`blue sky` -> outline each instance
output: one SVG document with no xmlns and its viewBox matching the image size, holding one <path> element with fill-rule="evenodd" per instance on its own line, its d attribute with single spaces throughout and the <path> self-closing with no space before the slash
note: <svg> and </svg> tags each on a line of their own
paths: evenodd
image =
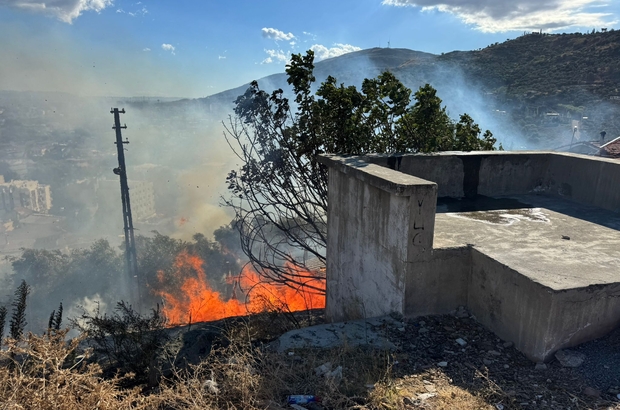
<svg viewBox="0 0 620 410">
<path fill-rule="evenodd" d="M 312 48 L 320 59 L 360 49 L 383 47 L 406 48 L 434 53 L 477 49 L 534 30 L 553 32 L 591 31 L 594 27 L 620 28 L 620 0 L 299 0 L 180 0 L 176 1 L 78 0 L 0 0 L 0 31 L 6 41 L 0 42 L 0 89 L 47 91 L 61 91 L 84 95 L 200 97 L 222 91 L 283 70 L 289 55 Z"/>
</svg>

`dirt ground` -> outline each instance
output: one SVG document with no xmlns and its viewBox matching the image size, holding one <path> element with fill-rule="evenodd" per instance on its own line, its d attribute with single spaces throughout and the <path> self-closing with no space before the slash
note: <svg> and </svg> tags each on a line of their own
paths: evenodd
<svg viewBox="0 0 620 410">
<path fill-rule="evenodd" d="M 398 347 L 395 354 L 397 363 L 394 367 L 394 375 L 404 381 L 412 377 L 429 381 L 440 386 L 455 386 L 481 398 L 488 404 L 498 409 L 620 409 L 620 329 L 605 337 L 571 349 L 569 353 L 581 353 L 585 359 L 579 367 L 564 367 L 556 358 L 545 364 L 534 364 L 513 347 L 512 343 L 503 341 L 487 330 L 471 317 L 461 314 L 466 317 L 447 316 L 429 317 L 403 321 L 404 327 L 386 329 L 387 337 Z M 411 407 L 420 407 L 420 400 L 413 400 Z M 428 403 L 428 408 L 433 408 L 431 398 Z"/>
<path fill-rule="evenodd" d="M 398 317 L 396 321 L 385 323 L 378 331 L 397 347 L 388 353 L 371 352 L 365 351 L 360 356 L 341 354 L 331 364 L 332 369 L 342 365 L 343 376 L 341 382 L 349 385 L 340 391 L 356 399 L 347 404 L 340 402 L 343 408 L 388 408 L 411 409 L 415 408 L 442 409 L 458 408 L 467 409 L 620 409 L 620 328 L 603 338 L 569 349 L 567 353 L 584 361 L 576 367 L 565 367 L 556 358 L 545 364 L 531 362 L 509 342 L 503 341 L 482 326 L 463 309 L 451 315 L 407 319 Z M 329 353 L 312 350 L 289 352 L 281 355 L 280 360 L 287 361 L 308 373 L 312 367 L 329 358 Z M 323 408 L 338 407 L 332 402 L 324 405 L 312 404 L 306 408 Z M 362 361 L 375 361 L 374 371 L 370 371 Z M 365 390 L 352 388 L 351 383 L 363 384 Z M 314 322 L 321 321 L 321 313 L 314 317 Z M 314 392 L 302 391 L 307 395 Z"/>
</svg>

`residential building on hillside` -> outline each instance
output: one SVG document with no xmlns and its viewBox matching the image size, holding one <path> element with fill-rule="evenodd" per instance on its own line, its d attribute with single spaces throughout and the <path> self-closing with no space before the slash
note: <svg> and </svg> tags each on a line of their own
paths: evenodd
<svg viewBox="0 0 620 410">
<path fill-rule="evenodd" d="M 52 198 L 50 186 L 43 184 L 39 184 L 38 181 L 26 180 L 14 180 L 10 182 L 5 182 L 3 176 L 0 176 L 0 210 L 11 211 L 18 207 L 25 208 L 36 213 L 47 214 L 52 206 Z"/>
</svg>

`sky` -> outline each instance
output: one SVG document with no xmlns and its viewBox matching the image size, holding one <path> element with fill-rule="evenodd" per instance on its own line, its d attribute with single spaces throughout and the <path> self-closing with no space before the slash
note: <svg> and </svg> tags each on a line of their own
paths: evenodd
<svg viewBox="0 0 620 410">
<path fill-rule="evenodd" d="M 252 80 L 283 71 L 290 55 L 312 49 L 319 60 L 362 49 L 377 47 L 405 48 L 438 54 L 455 50 L 472 50 L 519 36 L 525 31 L 565 32 L 590 31 L 594 28 L 620 29 L 620 0 L 614 0 L 246 0 L 142 0 L 0 0 L 0 57 L 0 90 L 58 91 L 81 95 L 112 96 L 152 96 L 198 98 L 239 86 Z"/>
</svg>

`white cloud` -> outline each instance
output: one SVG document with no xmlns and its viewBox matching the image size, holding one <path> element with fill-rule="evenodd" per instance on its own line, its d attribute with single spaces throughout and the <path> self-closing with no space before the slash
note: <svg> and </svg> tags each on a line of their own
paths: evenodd
<svg viewBox="0 0 620 410">
<path fill-rule="evenodd" d="M 265 49 L 264 51 L 267 53 L 269 57 L 268 57 L 260 63 L 263 64 L 269 64 L 274 62 L 275 61 L 284 62 L 288 61 L 288 56 L 281 50 L 269 50 Z"/>
<path fill-rule="evenodd" d="M 281 50 L 264 50 L 268 55 L 269 56 L 260 63 L 263 64 L 269 64 L 275 62 L 287 62 L 289 59 L 290 52 L 286 54 Z"/>
<path fill-rule="evenodd" d="M 316 35 L 310 32 L 303 31 L 302 33 L 306 36 L 313 38 L 311 39 L 316 39 L 317 37 Z"/>
<path fill-rule="evenodd" d="M 146 7 L 142 7 L 141 9 L 133 12 L 128 12 L 127 14 L 133 17 L 140 15 L 143 16 L 147 14 L 148 14 L 148 9 L 147 11 Z"/>
<path fill-rule="evenodd" d="M 359 47 L 347 44 L 336 43 L 330 48 L 326 47 L 322 45 L 315 44 L 309 48 L 314 51 L 316 61 L 335 57 L 352 52 L 361 50 L 361 48 Z"/>
<path fill-rule="evenodd" d="M 227 57 L 226 56 L 218 55 L 218 60 L 226 59 Z"/>
<path fill-rule="evenodd" d="M 91 11 L 100 12 L 107 7 L 113 5 L 113 0 L 20 0 L 0 0 L 0 6 L 10 7 L 16 9 L 36 13 L 38 13 L 57 18 L 62 21 L 70 24 L 85 11 Z"/>
<path fill-rule="evenodd" d="M 132 17 L 140 16 L 144 16 L 149 13 L 147 9 L 144 5 L 143 7 L 134 11 L 126 12 L 126 11 L 122 9 L 118 9 L 117 8 L 116 13 L 126 14 Z M 142 3 L 140 2 L 139 2 L 134 5 L 139 5 Z"/>
<path fill-rule="evenodd" d="M 587 8 L 599 8 L 611 5 L 612 0 L 383 0 L 383 5 L 420 7 L 424 11 L 436 10 L 453 14 L 466 23 L 474 26 L 484 32 L 494 32 L 539 30 L 548 31 L 564 29 L 570 27 L 603 27 L 617 23 L 619 19 L 610 13 L 588 11 Z"/>
<path fill-rule="evenodd" d="M 173 45 L 164 43 L 161 46 L 161 48 L 165 51 L 170 51 L 172 55 L 175 55 L 175 48 Z"/>
<path fill-rule="evenodd" d="M 262 28 L 262 33 L 263 37 L 271 39 L 278 41 L 282 40 L 286 41 L 290 41 L 296 37 L 291 33 L 286 33 L 277 29 L 273 28 Z"/>
<path fill-rule="evenodd" d="M 142 50 L 146 52 L 151 51 L 151 49 L 147 47 L 148 48 L 145 48 Z"/>
</svg>

